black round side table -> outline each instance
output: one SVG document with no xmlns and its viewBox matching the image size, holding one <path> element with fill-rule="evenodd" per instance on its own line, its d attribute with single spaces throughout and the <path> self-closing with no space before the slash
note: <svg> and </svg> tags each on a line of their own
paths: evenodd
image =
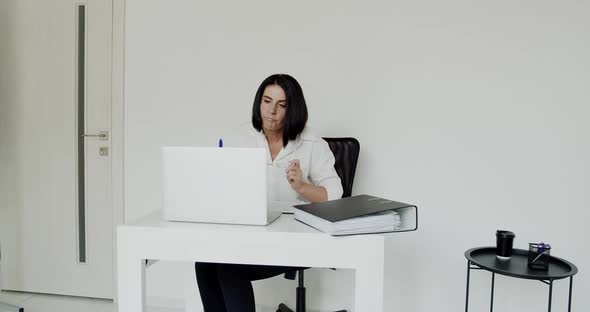
<svg viewBox="0 0 590 312">
<path fill-rule="evenodd" d="M 496 257 L 496 247 L 478 247 L 466 251 L 465 256 L 467 260 L 467 280 L 466 291 L 465 312 L 468 312 L 470 273 L 471 270 L 485 270 L 492 273 L 491 286 L 490 312 L 493 312 L 494 286 L 495 274 L 499 274 L 516 278 L 537 280 L 545 284 L 549 285 L 548 311 L 551 312 L 553 284 L 553 281 L 570 277 L 569 289 L 568 312 L 571 312 L 571 301 L 572 295 L 573 277 L 578 271 L 577 267 L 573 264 L 563 259 L 551 256 L 549 262 L 549 266 L 548 270 L 533 270 L 529 268 L 527 264 L 528 258 L 528 251 L 520 249 L 513 249 L 513 253 L 510 259 L 501 260 Z"/>
</svg>

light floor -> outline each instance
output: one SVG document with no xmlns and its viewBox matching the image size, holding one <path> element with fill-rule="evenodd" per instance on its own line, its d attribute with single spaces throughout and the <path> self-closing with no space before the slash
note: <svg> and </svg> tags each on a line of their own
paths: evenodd
<svg viewBox="0 0 590 312">
<path fill-rule="evenodd" d="M 56 312 L 60 311 L 67 312 L 79 311 L 92 312 L 115 312 L 113 301 L 111 300 L 107 300 L 51 295 L 1 291 L 0 294 L 0 302 L 16 305 L 23 308 L 25 312 Z"/>
<path fill-rule="evenodd" d="M 87 298 L 64 296 L 41 294 L 26 293 L 6 291 L 0 291 L 0 302 L 18 306 L 24 308 L 24 312 L 114 312 L 118 311 L 112 300 L 95 299 Z M 186 312 L 182 309 L 179 309 L 148 306 L 147 312 Z M 257 312 L 274 312 L 276 308 L 268 307 L 257 307 Z M 0 312 L 3 312 L 0 308 Z"/>
</svg>

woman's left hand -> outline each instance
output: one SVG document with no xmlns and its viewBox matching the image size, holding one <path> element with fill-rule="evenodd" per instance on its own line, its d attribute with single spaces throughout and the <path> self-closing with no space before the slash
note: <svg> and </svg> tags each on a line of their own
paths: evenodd
<svg viewBox="0 0 590 312">
<path fill-rule="evenodd" d="M 300 163 L 298 159 L 297 159 L 290 162 L 286 170 L 286 175 L 292 189 L 299 193 L 304 184 L 304 182 L 302 178 L 302 172 L 300 167 Z"/>
</svg>

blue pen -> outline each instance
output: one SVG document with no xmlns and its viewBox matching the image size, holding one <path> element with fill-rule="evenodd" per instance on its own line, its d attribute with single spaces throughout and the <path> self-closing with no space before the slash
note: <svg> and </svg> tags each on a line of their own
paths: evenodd
<svg viewBox="0 0 590 312">
<path fill-rule="evenodd" d="M 220 148 L 223 147 L 223 141 L 220 137 L 218 144 L 218 145 Z"/>
<path fill-rule="evenodd" d="M 537 253 L 538 255 L 530 262 L 534 262 L 533 263 L 537 260 L 551 248 L 549 244 L 546 244 L 542 242 L 538 244 L 537 245 Z"/>
</svg>

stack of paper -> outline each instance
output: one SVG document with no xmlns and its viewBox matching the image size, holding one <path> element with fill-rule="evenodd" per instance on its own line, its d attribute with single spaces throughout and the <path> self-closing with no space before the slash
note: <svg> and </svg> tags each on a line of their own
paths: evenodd
<svg viewBox="0 0 590 312">
<path fill-rule="evenodd" d="M 335 222 L 331 222 L 300 210 L 295 211 L 295 218 L 304 223 L 319 230 L 335 236 L 346 235 L 392 232 L 400 230 L 401 222 L 399 213 L 392 211 L 386 211 L 370 215 L 353 218 Z"/>
<path fill-rule="evenodd" d="M 358 195 L 356 196 L 320 203 L 315 203 L 300 205 L 294 205 L 295 211 L 294 215 L 295 219 L 317 229 L 335 236 L 340 235 L 346 235 L 376 233 L 407 231 L 412 231 L 417 229 L 417 206 L 368 195 Z"/>
</svg>

